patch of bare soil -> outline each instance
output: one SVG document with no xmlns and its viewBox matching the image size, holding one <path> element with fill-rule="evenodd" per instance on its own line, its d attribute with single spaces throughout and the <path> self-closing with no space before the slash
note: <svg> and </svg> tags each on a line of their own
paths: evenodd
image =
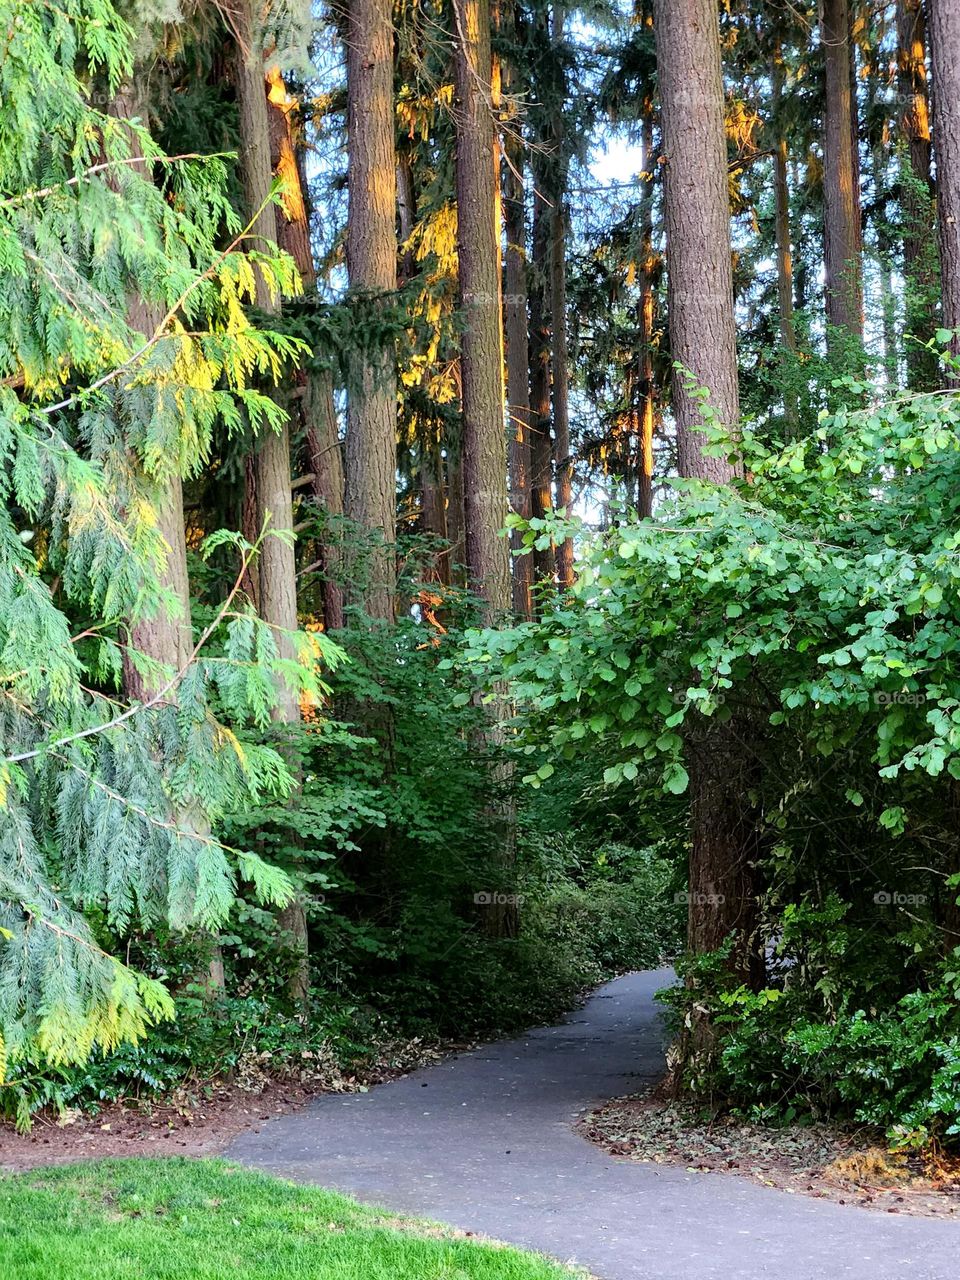
<svg viewBox="0 0 960 1280">
<path fill-rule="evenodd" d="M 615 1100 L 585 1115 L 576 1126 L 581 1135 L 615 1157 L 685 1167 L 688 1171 L 739 1176 L 788 1192 L 894 1213 L 942 1217 L 960 1217 L 960 1161 L 933 1152 L 904 1154 L 889 1151 L 875 1132 L 845 1131 L 823 1124 L 770 1128 L 725 1115 L 712 1117 L 695 1108 L 664 1099 L 656 1090 Z"/>
<path fill-rule="evenodd" d="M 30 1132 L 19 1135 L 11 1123 L 0 1121 L 0 1171 L 13 1172 L 89 1159 L 126 1156 L 216 1155 L 239 1133 L 304 1105 L 319 1094 L 358 1092 L 441 1059 L 443 1055 L 472 1047 L 464 1044 L 431 1044 L 414 1039 L 383 1046 L 377 1060 L 351 1073 L 343 1072 L 332 1058 L 307 1053 L 294 1069 L 286 1063 L 280 1074 L 267 1054 L 247 1055 L 234 1078 L 183 1087 L 159 1101 L 130 1099 L 103 1106 L 94 1116 L 74 1109 L 35 1116 Z"/>
</svg>

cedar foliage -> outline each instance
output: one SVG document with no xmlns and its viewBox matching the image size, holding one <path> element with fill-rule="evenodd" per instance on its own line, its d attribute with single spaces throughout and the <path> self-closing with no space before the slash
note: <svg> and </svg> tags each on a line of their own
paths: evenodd
<svg viewBox="0 0 960 1280">
<path fill-rule="evenodd" d="M 295 637 L 296 657 L 281 661 L 277 639 L 233 592 L 205 630 L 185 671 L 151 673 L 161 692 L 144 705 L 124 706 L 117 693 L 124 635 L 119 621 L 170 608 L 159 583 L 167 549 L 156 529 L 156 498 L 165 477 L 195 475 L 208 459 L 215 430 L 277 429 L 280 410 L 254 383 L 276 379 L 299 347 L 294 338 L 253 327 L 246 310 L 257 270 L 278 296 L 299 287 L 291 262 L 274 250 L 240 252 L 241 225 L 229 203 L 224 158 L 165 157 L 138 121 L 118 121 L 96 105 L 131 73 L 132 31 L 107 0 L 32 5 L 10 0 L 0 20 L 9 37 L 0 66 L 0 247 L 5 295 L 0 322 L 0 487 L 0 644 L 2 729 L 0 859 L 0 1029 L 7 1059 L 35 1050 L 52 1063 L 83 1060 L 91 1050 L 138 1038 L 172 1007 L 166 990 L 102 950 L 80 911 L 97 908 L 111 927 L 215 928 L 227 917 L 239 879 L 252 881 L 263 900 L 281 903 L 291 894 L 288 879 L 248 850 L 233 850 L 172 820 L 178 810 L 211 819 L 240 800 L 286 793 L 292 780 L 281 756 L 270 746 L 239 742 L 235 727 L 266 721 L 278 692 L 271 673 L 293 689 L 318 698 L 317 657 L 338 652 L 317 637 Z M 127 311 L 133 294 L 156 305 L 164 320 L 147 340 L 129 325 Z M 248 558 L 257 549 L 224 533 L 205 540 L 203 555 L 230 544 L 235 557 Z"/>
</svg>

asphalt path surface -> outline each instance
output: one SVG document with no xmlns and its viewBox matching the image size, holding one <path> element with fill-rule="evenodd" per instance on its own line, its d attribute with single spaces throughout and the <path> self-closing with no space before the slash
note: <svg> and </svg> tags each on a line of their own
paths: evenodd
<svg viewBox="0 0 960 1280">
<path fill-rule="evenodd" d="M 920 1280 L 960 1280 L 960 1226 L 950 1221 L 886 1214 L 764 1188 L 745 1179 L 612 1158 L 582 1139 L 571 1127 L 578 1114 L 604 1100 L 636 1091 L 663 1072 L 663 1033 L 652 994 L 669 980 L 669 972 L 634 973 L 606 984 L 562 1023 L 465 1053 L 362 1094 L 326 1096 L 241 1136 L 227 1152 L 234 1159 L 301 1182 L 331 1187 L 398 1212 L 422 1215 L 578 1264 L 603 1280 Z"/>
</svg>

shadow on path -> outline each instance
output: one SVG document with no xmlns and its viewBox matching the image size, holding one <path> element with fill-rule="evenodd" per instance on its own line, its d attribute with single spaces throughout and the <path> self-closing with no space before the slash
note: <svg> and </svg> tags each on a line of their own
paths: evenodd
<svg viewBox="0 0 960 1280">
<path fill-rule="evenodd" d="M 605 1280 L 838 1280 L 956 1280 L 960 1275 L 960 1227 L 950 1222 L 883 1214 L 763 1188 L 741 1179 L 610 1158 L 579 1137 L 570 1126 L 577 1113 L 603 1100 L 637 1090 L 663 1070 L 662 1039 L 653 993 L 671 978 L 663 971 L 628 975 L 605 985 L 563 1023 L 467 1053 L 359 1095 L 324 1097 L 240 1137 L 227 1152 L 230 1157 L 301 1182 L 325 1185 L 399 1211 L 430 1217 L 578 1263 Z"/>
</svg>

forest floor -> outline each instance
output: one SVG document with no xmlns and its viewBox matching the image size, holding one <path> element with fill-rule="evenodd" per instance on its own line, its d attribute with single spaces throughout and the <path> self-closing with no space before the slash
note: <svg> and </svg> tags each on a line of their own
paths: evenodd
<svg viewBox="0 0 960 1280">
<path fill-rule="evenodd" d="M 611 1155 L 647 1163 L 678 1166 L 695 1173 L 712 1173 L 748 1178 L 764 1186 L 891 1213 L 960 1218 L 960 1160 L 888 1151 L 880 1134 L 870 1130 L 848 1131 L 824 1124 L 796 1125 L 772 1128 L 729 1116 L 711 1116 L 700 1109 L 675 1103 L 654 1089 L 632 1097 L 616 1099 L 585 1115 L 577 1127 L 584 1137 Z"/>
</svg>

